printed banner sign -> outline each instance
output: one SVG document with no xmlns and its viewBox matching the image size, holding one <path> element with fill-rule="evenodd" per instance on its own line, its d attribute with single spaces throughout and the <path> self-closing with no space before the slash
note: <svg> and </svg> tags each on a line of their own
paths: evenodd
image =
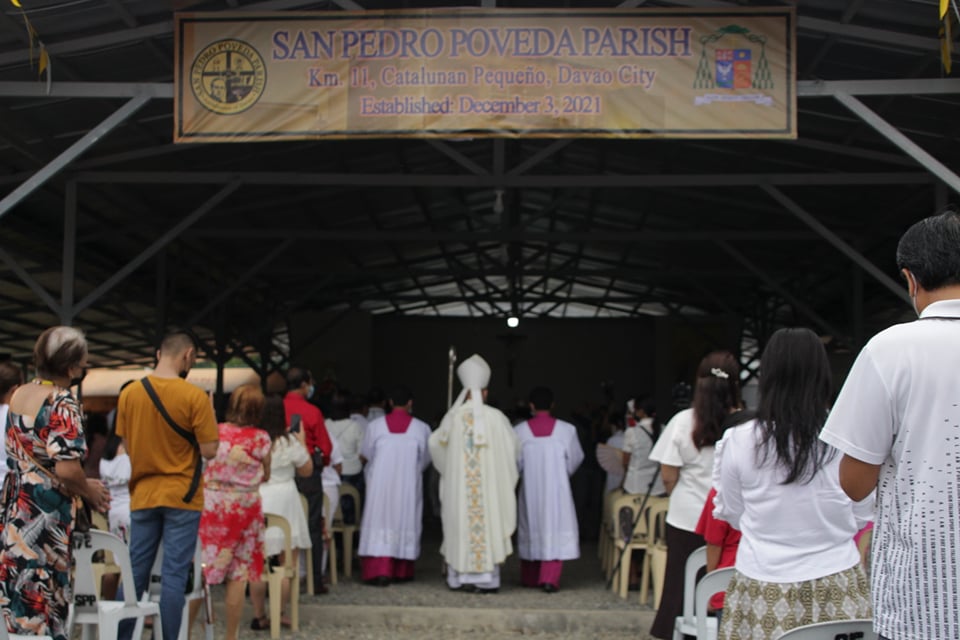
<svg viewBox="0 0 960 640">
<path fill-rule="evenodd" d="M 791 8 L 737 10 L 570 10 L 444 9 L 405 11 L 278 13 L 189 13 L 176 15 L 175 142 L 193 142 L 372 137 L 701 137 L 796 137 L 795 11 Z"/>
</svg>

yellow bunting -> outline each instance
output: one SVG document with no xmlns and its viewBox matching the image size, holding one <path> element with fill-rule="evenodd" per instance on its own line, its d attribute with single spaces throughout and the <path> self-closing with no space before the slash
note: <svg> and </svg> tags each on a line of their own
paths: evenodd
<svg viewBox="0 0 960 640">
<path fill-rule="evenodd" d="M 950 0 L 941 0 L 940 6 L 941 12 L 941 21 L 938 32 L 940 43 L 941 60 L 944 70 L 947 75 L 951 74 L 952 65 L 953 30 L 954 26 L 955 16 L 950 14 L 949 10 Z"/>
<path fill-rule="evenodd" d="M 28 36 L 29 42 L 29 55 L 30 65 L 33 66 L 34 60 L 34 53 L 35 47 L 39 47 L 38 66 L 38 77 L 42 77 L 45 72 L 47 75 L 47 87 L 49 92 L 51 80 L 51 62 L 49 54 L 39 37 L 38 33 L 30 21 L 19 0 L 11 0 L 12 5 L 20 10 Z"/>
</svg>

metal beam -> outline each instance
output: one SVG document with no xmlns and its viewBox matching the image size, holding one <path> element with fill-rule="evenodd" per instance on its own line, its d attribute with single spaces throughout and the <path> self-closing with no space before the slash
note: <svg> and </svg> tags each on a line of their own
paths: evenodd
<svg viewBox="0 0 960 640">
<path fill-rule="evenodd" d="M 716 239 L 763 242 L 808 240 L 817 238 L 814 234 L 775 230 L 740 231 L 714 230 L 679 231 L 645 231 L 615 230 L 563 231 L 556 232 L 511 228 L 494 231 L 472 231 L 456 230 L 431 232 L 427 231 L 362 230 L 274 228 L 242 229 L 209 228 L 191 230 L 189 236 L 199 238 L 224 238 L 257 240 L 271 238 L 289 238 L 314 241 L 398 244 L 428 244 L 443 243 L 466 244 L 517 242 L 537 242 L 582 244 L 588 240 L 590 244 L 683 243 L 709 241 Z"/>
<path fill-rule="evenodd" d="M 834 96 L 838 94 L 857 95 L 925 95 L 948 94 L 960 95 L 960 79 L 954 78 L 909 78 L 890 80 L 851 80 L 829 81 L 801 81 L 797 83 L 797 97 L 821 97 Z"/>
<path fill-rule="evenodd" d="M 21 266 L 17 262 L 6 250 L 0 247 L 0 260 L 3 260 L 10 268 L 50 309 L 59 316 L 60 314 L 60 307 L 51 295 Z"/>
<path fill-rule="evenodd" d="M 137 42 L 156 37 L 173 37 L 174 23 L 171 19 L 134 28 L 124 28 L 116 31 L 100 33 L 85 37 L 50 44 L 47 48 L 50 55 L 56 57 L 65 54 L 93 51 L 100 51 L 114 46 Z M 245 11 L 266 11 L 294 9 L 316 4 L 316 1 L 296 0 L 270 0 L 243 6 Z M 0 54 L 0 68 L 18 63 L 28 63 L 37 55 L 31 49 L 27 48 Z M 342 6 L 349 0 L 339 0 L 338 4 Z M 350 2 L 352 6 L 361 9 L 360 5 Z"/>
<path fill-rule="evenodd" d="M 427 144 L 433 147 L 475 175 L 485 175 L 490 173 L 486 169 L 450 146 L 449 144 L 438 140 L 430 139 L 426 139 Z"/>
<path fill-rule="evenodd" d="M 538 164 L 547 158 L 553 155 L 571 143 L 573 140 L 560 140 L 553 142 L 511 169 L 507 173 L 511 175 L 519 175 L 525 173 Z"/>
<path fill-rule="evenodd" d="M 834 97 L 856 115 L 927 169 L 956 192 L 960 194 L 960 176 L 938 160 L 857 99 L 850 95 L 838 91 Z"/>
<path fill-rule="evenodd" d="M 52 85 L 48 94 L 46 86 L 36 82 L 11 82 L 0 82 L 0 98 L 25 97 L 48 98 L 85 98 L 96 99 L 147 96 L 158 99 L 174 99 L 174 83 L 76 82 L 58 82 Z M 960 94 L 960 78 L 905 78 L 904 79 L 823 81 L 819 80 L 801 81 L 797 82 L 797 96 L 802 97 L 826 97 L 842 91 L 851 95 L 911 95 Z M 570 143 L 570 139 L 562 139 L 553 142 L 542 150 L 513 169 L 508 173 L 522 173 Z"/>
<path fill-rule="evenodd" d="M 174 99 L 174 85 L 170 83 L 131 83 L 109 82 L 57 82 L 52 84 L 48 90 L 45 85 L 35 82 L 0 82 L 0 97 L 6 98 L 17 97 L 32 97 L 58 99 L 63 98 L 129 98 L 141 96 L 163 99 Z"/>
<path fill-rule="evenodd" d="M 17 204 L 46 182 L 81 154 L 142 107 L 151 99 L 147 96 L 140 96 L 130 100 L 107 118 L 55 158 L 43 168 L 0 201 L 0 218 Z"/>
<path fill-rule="evenodd" d="M 806 77 L 811 75 L 819 64 L 837 41 L 837 37 L 831 35 L 826 40 L 818 49 L 812 60 L 808 62 L 806 67 L 801 73 L 802 76 Z M 843 12 L 840 19 L 840 23 L 845 24 L 849 24 L 862 5 L 865 0 L 852 0 L 847 6 Z"/>
<path fill-rule="evenodd" d="M 261 271 L 271 262 L 285 251 L 293 242 L 292 238 L 283 241 L 238 277 L 232 278 L 229 285 L 225 288 L 204 307 L 188 320 L 186 326 L 191 327 L 197 324 L 215 308 L 231 296 L 244 284 Z"/>
<path fill-rule="evenodd" d="M 202 205 L 164 234 L 138 256 L 129 262 L 112 276 L 91 292 L 75 306 L 74 310 L 77 314 L 89 306 L 139 267 L 149 258 L 178 236 L 187 228 L 212 210 L 241 186 L 241 181 L 234 181 L 224 187 Z"/>
<path fill-rule="evenodd" d="M 798 30 L 802 31 L 806 30 L 836 36 L 839 41 L 873 43 L 886 49 L 901 50 L 916 50 L 926 52 L 940 52 L 940 41 L 934 37 L 919 36 L 908 32 L 888 30 L 842 23 L 808 16 L 798 16 L 797 21 Z"/>
<path fill-rule="evenodd" d="M 717 244 L 726 252 L 756 277 L 772 288 L 799 311 L 815 323 L 818 327 L 839 338 L 845 337 L 845 334 L 836 328 L 808 305 L 799 299 L 773 278 L 764 270 L 757 266 L 745 256 L 724 240 L 718 240 Z"/>
<path fill-rule="evenodd" d="M 812 149 L 829 153 L 903 166 L 916 167 L 916 161 L 895 153 L 876 151 L 865 148 L 810 139 L 799 138 L 794 140 L 784 141 L 790 146 Z"/>
<path fill-rule="evenodd" d="M 73 320 L 73 310 L 77 231 L 77 183 L 71 180 L 67 182 L 66 187 L 64 210 L 63 249 L 60 320 L 62 325 L 71 325 Z"/>
<path fill-rule="evenodd" d="M 800 15 L 797 19 L 797 29 L 837 36 L 838 41 L 855 41 L 883 49 L 906 50 L 917 50 L 925 52 L 939 52 L 940 44 L 937 38 L 918 36 L 911 33 L 866 27 Z M 741 8 L 744 3 L 715 0 L 667 0 L 668 5 L 702 8 L 708 7 L 731 8 Z"/>
<path fill-rule="evenodd" d="M 762 189 L 791 213 L 819 234 L 837 249 L 899 297 L 908 302 L 910 301 L 908 294 L 902 285 L 891 278 L 874 264 L 794 201 L 773 186 L 763 185 Z"/>
<path fill-rule="evenodd" d="M 452 174 L 350 173 L 227 172 L 151 172 L 96 171 L 75 173 L 74 178 L 79 182 L 90 183 L 145 184 L 226 184 L 238 179 L 249 185 L 367 187 L 531 188 L 625 188 L 714 187 L 752 187 L 761 184 L 788 186 L 886 185 L 895 184 L 932 184 L 936 178 L 923 172 L 750 173 L 728 174 L 636 174 L 479 176 Z"/>
</svg>

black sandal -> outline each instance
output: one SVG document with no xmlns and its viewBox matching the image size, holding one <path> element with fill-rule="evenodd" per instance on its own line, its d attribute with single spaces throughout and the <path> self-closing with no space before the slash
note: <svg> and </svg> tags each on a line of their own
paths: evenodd
<svg viewBox="0 0 960 640">
<path fill-rule="evenodd" d="M 270 621 L 267 615 L 259 618 L 255 617 L 251 622 L 250 627 L 252 630 L 259 631 L 270 630 Z"/>
</svg>

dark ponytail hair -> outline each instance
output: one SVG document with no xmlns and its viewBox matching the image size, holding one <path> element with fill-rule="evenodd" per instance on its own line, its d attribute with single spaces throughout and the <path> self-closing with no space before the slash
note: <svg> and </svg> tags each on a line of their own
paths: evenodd
<svg viewBox="0 0 960 640">
<path fill-rule="evenodd" d="M 107 438 L 107 439 L 102 452 L 102 458 L 109 461 L 115 459 L 118 453 L 119 447 L 123 440 L 118 435 L 111 433 Z"/>
<path fill-rule="evenodd" d="M 788 470 L 782 484 L 811 481 L 824 464 L 835 455 L 836 451 L 819 440 L 819 435 L 826 420 L 832 389 L 832 376 L 823 343 L 814 332 L 804 328 L 788 328 L 779 330 L 772 335 L 765 348 L 761 357 L 757 419 L 762 436 L 758 449 L 758 463 L 763 464 L 770 452 L 771 443 L 778 462 Z"/>
<path fill-rule="evenodd" d="M 262 429 L 267 432 L 273 442 L 288 434 L 283 399 L 280 395 L 272 394 L 265 398 L 258 426 Z"/>
<path fill-rule="evenodd" d="M 708 354 L 702 359 L 698 368 L 693 400 L 694 427 L 692 435 L 694 444 L 699 450 L 706 446 L 713 446 L 723 435 L 724 425 L 731 411 L 740 408 L 742 404 L 739 382 L 740 367 L 735 357 L 728 351 L 715 351 Z"/>
</svg>

